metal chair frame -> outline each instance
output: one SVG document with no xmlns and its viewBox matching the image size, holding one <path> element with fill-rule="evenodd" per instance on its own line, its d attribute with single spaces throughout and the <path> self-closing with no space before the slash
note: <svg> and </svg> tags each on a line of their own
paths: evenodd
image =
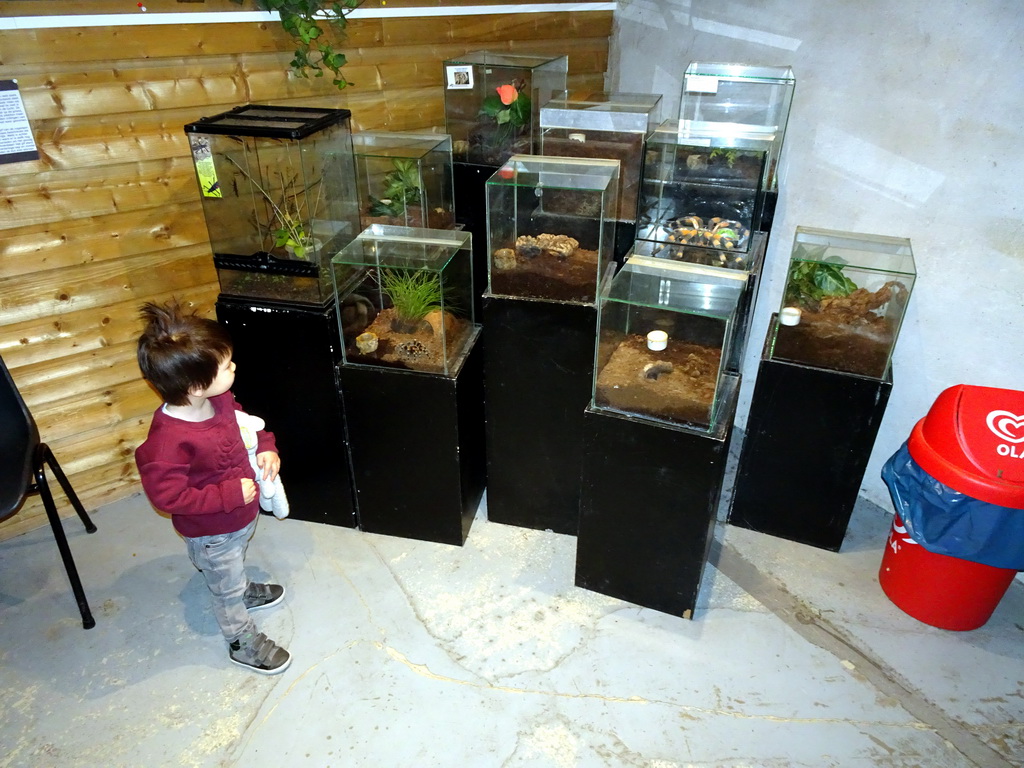
<svg viewBox="0 0 1024 768">
<path fill-rule="evenodd" d="M 49 446 L 40 439 L 37 426 L 4 362 L 0 357 L 0 388 L 7 387 L 8 392 L 2 394 L 4 423 L 3 428 L 16 437 L 11 441 L 18 444 L 13 447 L 15 451 L 23 446 L 24 456 L 5 456 L 4 460 L 17 470 L 19 465 L 32 471 L 15 478 L 5 478 L 21 487 L 12 489 L 21 493 L 4 493 L 5 507 L 0 512 L 0 520 L 17 513 L 28 496 L 39 493 L 82 617 L 83 627 L 88 630 L 96 625 L 88 603 L 46 475 L 46 467 L 51 471 L 89 533 L 93 533 L 97 530 Z M 20 416 L 23 420 L 22 424 L 15 423 Z"/>
</svg>

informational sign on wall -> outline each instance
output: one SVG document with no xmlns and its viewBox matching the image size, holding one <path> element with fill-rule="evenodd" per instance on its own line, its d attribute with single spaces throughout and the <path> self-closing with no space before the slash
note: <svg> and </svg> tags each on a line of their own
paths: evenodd
<svg viewBox="0 0 1024 768">
<path fill-rule="evenodd" d="M 39 159 L 39 155 L 16 80 L 0 80 L 0 163 L 12 163 Z"/>
</svg>

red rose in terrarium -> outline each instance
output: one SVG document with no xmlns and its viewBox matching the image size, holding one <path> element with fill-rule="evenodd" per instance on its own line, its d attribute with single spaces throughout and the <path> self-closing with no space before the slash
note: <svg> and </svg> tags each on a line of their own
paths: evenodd
<svg viewBox="0 0 1024 768">
<path fill-rule="evenodd" d="M 498 86 L 496 90 L 503 105 L 508 106 L 517 100 L 519 96 L 519 92 L 515 86 L 511 84 L 505 84 L 507 85 Z"/>
<path fill-rule="evenodd" d="M 501 130 L 498 133 L 500 140 L 506 141 L 516 134 L 525 126 L 529 124 L 531 113 L 531 102 L 529 96 L 521 92 L 526 83 L 520 80 L 515 80 L 511 83 L 497 86 L 494 93 L 485 98 L 479 114 L 493 118 Z"/>
</svg>

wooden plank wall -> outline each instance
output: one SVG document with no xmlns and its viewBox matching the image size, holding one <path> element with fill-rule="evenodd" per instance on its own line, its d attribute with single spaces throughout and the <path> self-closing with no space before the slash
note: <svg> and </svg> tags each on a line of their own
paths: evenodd
<svg viewBox="0 0 1024 768">
<path fill-rule="evenodd" d="M 352 20 L 342 47 L 350 59 L 344 72 L 355 85 L 342 93 L 321 80 L 304 80 L 288 74 L 292 39 L 275 23 L 192 24 L 0 30 L 0 77 L 17 78 L 41 156 L 38 161 L 0 165 L 0 351 L 39 425 L 88 509 L 140 492 L 133 456 L 159 400 L 141 379 L 135 360 L 139 304 L 179 296 L 211 317 L 218 287 L 183 124 L 249 102 L 351 108 L 354 129 L 443 129 L 442 60 L 480 49 L 568 55 L 571 89 L 580 94 L 603 89 L 613 14 L 599 11 Z M 114 12 L 126 6 L 106 0 L 8 0 L 0 16 Z M 31 499 L 20 512 L 0 525 L 0 540 L 46 523 L 39 499 Z M 148 12 L 248 9 L 223 0 L 204 3 L 148 0 Z M 399 0 L 388 7 L 418 5 L 414 0 Z"/>
</svg>

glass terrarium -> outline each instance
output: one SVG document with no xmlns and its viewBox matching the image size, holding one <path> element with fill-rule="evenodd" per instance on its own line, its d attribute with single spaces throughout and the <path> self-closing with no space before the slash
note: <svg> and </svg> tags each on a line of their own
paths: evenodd
<svg viewBox="0 0 1024 768">
<path fill-rule="evenodd" d="M 472 255 L 471 234 L 458 230 L 436 230 L 373 224 L 362 232 L 332 259 L 344 363 L 433 373 L 456 377 L 480 330 L 474 319 L 472 287 Z"/>
<path fill-rule="evenodd" d="M 663 423 L 686 426 L 702 432 L 716 432 L 724 396 L 735 383 L 735 377 L 726 374 L 726 364 L 734 338 L 737 307 L 742 292 L 733 279 L 720 275 L 702 275 L 667 267 L 627 262 L 614 278 L 600 301 L 592 408 L 609 410 Z"/>
<path fill-rule="evenodd" d="M 454 222 L 451 138 L 444 134 L 369 131 L 355 133 L 352 138 L 359 195 L 361 227 L 379 224 L 436 229 L 450 228 Z"/>
<path fill-rule="evenodd" d="M 782 304 L 774 325 L 770 351 L 770 358 L 880 379 L 885 377 L 916 276 L 910 240 L 902 238 L 797 227 Z"/>
<path fill-rule="evenodd" d="M 636 241 L 627 258 L 627 262 L 635 265 L 674 270 L 686 274 L 685 279 L 701 281 L 705 275 L 710 275 L 726 284 L 730 282 L 741 291 L 736 311 L 733 339 L 726 361 L 726 370 L 739 372 L 753 315 L 757 291 L 766 251 L 767 238 L 764 232 L 754 232 L 749 251 L 739 254 L 710 249 L 702 249 L 696 246 L 667 247 L 647 241 Z M 742 255 L 742 263 L 737 262 L 735 257 Z M 681 255 L 680 249 L 688 252 Z"/>
<path fill-rule="evenodd" d="M 721 132 L 760 136 L 771 142 L 765 171 L 764 188 L 769 191 L 777 190 L 777 170 L 795 86 L 795 76 L 789 66 L 760 66 L 732 63 L 690 62 L 684 76 L 680 104 L 680 128 L 684 131 L 704 132 L 712 128 Z"/>
<path fill-rule="evenodd" d="M 247 105 L 186 125 L 206 222 L 223 295 L 319 304 L 330 302 L 333 292 L 328 259 L 357 234 L 359 222 L 352 150 L 349 110 Z"/>
<path fill-rule="evenodd" d="M 713 263 L 728 261 L 743 269 L 748 259 L 753 233 L 760 229 L 764 198 L 762 184 L 764 166 L 771 143 L 763 137 L 710 131 L 701 134 L 680 132 L 677 121 L 664 122 L 648 136 L 637 221 L 637 239 L 654 242 L 671 249 L 673 258 Z"/>
<path fill-rule="evenodd" d="M 560 98 L 554 99 L 542 107 L 540 113 L 541 154 L 553 156 L 616 159 L 620 161 L 620 178 L 616 218 L 620 221 L 632 221 L 636 218 L 638 193 L 642 170 L 645 137 L 659 125 L 661 95 L 619 93 L 595 93 L 582 100 Z"/>
<path fill-rule="evenodd" d="M 488 243 L 488 294 L 496 296 L 539 299 L 587 304 L 595 303 L 599 285 L 613 262 L 619 164 L 617 160 L 517 155 L 509 159 L 486 183 Z"/>
<path fill-rule="evenodd" d="M 446 130 L 453 140 L 453 157 L 457 161 L 498 167 L 514 153 L 529 154 L 539 150 L 538 121 L 540 106 L 566 91 L 568 61 L 566 56 L 519 54 L 476 51 L 444 62 Z"/>
</svg>

